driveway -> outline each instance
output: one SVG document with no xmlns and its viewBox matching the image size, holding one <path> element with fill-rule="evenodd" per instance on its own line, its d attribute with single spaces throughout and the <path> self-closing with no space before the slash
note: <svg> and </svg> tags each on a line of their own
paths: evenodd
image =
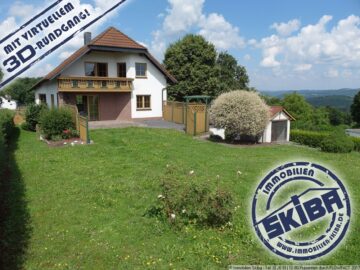
<svg viewBox="0 0 360 270">
<path fill-rule="evenodd" d="M 172 129 L 178 130 L 184 132 L 185 127 L 183 124 L 179 124 L 162 120 L 144 120 L 140 122 L 142 123 L 146 126 L 151 128 L 155 128 Z"/>
<path fill-rule="evenodd" d="M 89 128 L 92 129 L 101 129 L 116 128 L 137 127 L 159 128 L 168 129 L 173 129 L 178 130 L 184 132 L 184 125 L 166 121 L 162 120 L 150 120 L 128 121 L 123 121 L 113 120 L 111 121 L 95 121 L 89 122 Z"/>
</svg>

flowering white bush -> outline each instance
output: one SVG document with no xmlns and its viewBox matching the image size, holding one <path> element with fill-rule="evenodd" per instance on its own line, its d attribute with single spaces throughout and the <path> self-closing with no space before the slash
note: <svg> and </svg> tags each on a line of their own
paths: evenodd
<svg viewBox="0 0 360 270">
<path fill-rule="evenodd" d="M 239 90 L 221 94 L 214 102 L 210 110 L 210 117 L 216 128 L 225 128 L 226 137 L 233 139 L 240 135 L 240 139 L 247 138 L 257 138 L 262 134 L 269 120 L 269 108 L 257 93 Z"/>
</svg>

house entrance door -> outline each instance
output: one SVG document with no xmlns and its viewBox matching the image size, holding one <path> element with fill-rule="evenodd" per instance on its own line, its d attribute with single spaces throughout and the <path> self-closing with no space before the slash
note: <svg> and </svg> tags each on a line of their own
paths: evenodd
<svg viewBox="0 0 360 270">
<path fill-rule="evenodd" d="M 99 120 L 99 99 L 98 95 L 77 95 L 76 98 L 76 104 L 80 115 L 87 116 L 90 122 L 91 121 L 95 121 Z"/>
</svg>

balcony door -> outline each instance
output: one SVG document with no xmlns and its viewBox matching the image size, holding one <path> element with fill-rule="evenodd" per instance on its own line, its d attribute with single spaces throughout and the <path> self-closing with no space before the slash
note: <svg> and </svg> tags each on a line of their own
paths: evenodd
<svg viewBox="0 0 360 270">
<path fill-rule="evenodd" d="M 76 98 L 76 105 L 80 114 L 88 117 L 89 121 L 98 121 L 99 119 L 99 96 L 97 95 L 77 95 Z"/>
</svg>

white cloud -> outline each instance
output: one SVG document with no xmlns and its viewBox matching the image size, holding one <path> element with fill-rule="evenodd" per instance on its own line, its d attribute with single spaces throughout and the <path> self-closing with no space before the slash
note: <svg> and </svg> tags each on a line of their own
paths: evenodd
<svg viewBox="0 0 360 270">
<path fill-rule="evenodd" d="M 263 50 L 263 58 L 261 65 L 265 67 L 282 66 L 287 67 L 292 66 L 296 70 L 303 70 L 310 69 L 309 66 L 304 66 L 304 64 L 310 63 L 313 65 L 327 65 L 331 64 L 346 67 L 360 67 L 360 17 L 352 15 L 340 21 L 330 30 L 327 29 L 328 23 L 332 20 L 331 16 L 325 15 L 319 20 L 317 24 L 312 25 L 308 25 L 300 29 L 300 33 L 288 37 L 284 37 L 276 35 L 264 38 L 255 45 Z"/>
<path fill-rule="evenodd" d="M 329 68 L 324 74 L 326 77 L 331 78 L 335 78 L 339 76 L 339 71 L 337 69 L 333 68 Z"/>
<path fill-rule="evenodd" d="M 243 38 L 239 34 L 239 29 L 230 24 L 221 14 L 212 13 L 205 17 L 204 16 L 200 23 L 201 31 L 200 29 L 199 34 L 203 36 L 215 45 L 217 49 L 223 50 L 227 50 L 231 48 L 242 48 L 245 43 Z"/>
<path fill-rule="evenodd" d="M 15 30 L 18 26 L 15 17 L 12 16 L 7 18 L 2 22 L 1 21 L 0 28 L 0 35 L 3 37 L 8 34 Z"/>
<path fill-rule="evenodd" d="M 72 55 L 73 52 L 71 51 L 62 51 L 59 55 L 59 59 L 65 60 L 67 58 Z"/>
<path fill-rule="evenodd" d="M 162 28 L 153 32 L 153 39 L 150 48 L 153 53 L 160 58 L 162 58 L 167 45 L 180 37 L 187 32 L 195 30 L 215 45 L 218 50 L 226 50 L 232 48 L 239 48 L 243 47 L 245 43 L 243 39 L 239 34 L 239 29 L 227 21 L 221 14 L 213 13 L 208 15 L 204 13 L 203 8 L 205 0 L 168 0 L 170 6 L 165 13 Z"/>
<path fill-rule="evenodd" d="M 39 9 L 30 4 L 26 4 L 22 2 L 18 2 L 17 0 L 10 8 L 9 13 L 10 16 L 18 17 L 18 18 L 23 21 L 30 17 L 31 17 L 36 13 L 37 13 Z"/>
<path fill-rule="evenodd" d="M 41 65 L 41 69 L 39 66 L 35 66 L 35 67 L 27 71 L 20 76 L 22 77 L 42 77 L 49 73 L 50 72 L 54 69 L 54 67 L 53 65 L 48 63 L 48 64 Z"/>
<path fill-rule="evenodd" d="M 163 28 L 166 34 L 170 35 L 177 34 L 180 32 L 184 32 L 194 25 L 195 25 L 201 21 L 203 16 L 202 11 L 205 0 L 168 0 L 170 5 L 170 9 L 168 9 L 168 13 L 164 19 Z"/>
<path fill-rule="evenodd" d="M 307 71 L 311 69 L 312 68 L 312 64 L 299 64 L 295 66 L 294 71 L 299 71 L 299 72 L 303 71 Z"/>
<path fill-rule="evenodd" d="M 252 58 L 250 54 L 245 54 L 247 55 L 243 55 L 245 56 L 243 57 L 245 61 L 250 61 Z"/>
<path fill-rule="evenodd" d="M 298 19 L 293 19 L 295 20 L 291 20 L 286 23 L 276 23 L 272 24 L 270 28 L 273 29 L 275 29 L 279 35 L 283 36 L 287 36 L 300 29 L 301 23 Z"/>
</svg>

